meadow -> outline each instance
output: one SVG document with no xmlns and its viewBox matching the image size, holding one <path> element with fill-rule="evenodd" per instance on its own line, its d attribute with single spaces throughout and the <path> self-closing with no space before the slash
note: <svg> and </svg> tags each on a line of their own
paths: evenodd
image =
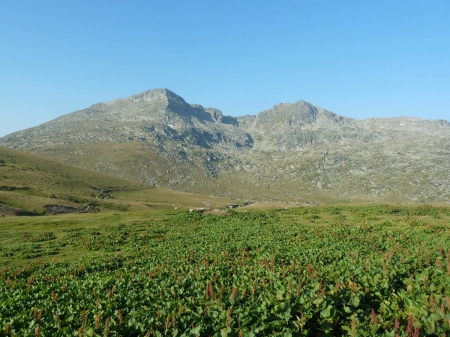
<svg viewBox="0 0 450 337">
<path fill-rule="evenodd" d="M 443 336 L 450 334 L 450 208 L 426 205 L 411 206 L 367 205 L 363 206 L 325 206 L 284 209 L 229 211 L 222 216 L 177 210 L 155 212 L 79 214 L 14 219 L 0 222 L 0 336 L 350 336 Z"/>
</svg>

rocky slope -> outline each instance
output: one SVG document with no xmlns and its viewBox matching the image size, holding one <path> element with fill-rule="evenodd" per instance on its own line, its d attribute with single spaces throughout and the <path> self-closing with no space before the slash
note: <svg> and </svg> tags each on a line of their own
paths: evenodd
<svg viewBox="0 0 450 337">
<path fill-rule="evenodd" d="M 311 201 L 325 202 L 333 200 L 352 201 L 447 202 L 450 198 L 450 122 L 443 120 L 426 120 L 404 117 L 385 119 L 378 118 L 359 120 L 343 117 L 303 101 L 290 104 L 282 103 L 255 116 L 232 117 L 223 115 L 219 110 L 185 102 L 183 98 L 166 89 L 156 89 L 122 99 L 96 104 L 86 109 L 77 111 L 36 127 L 11 134 L 0 139 L 0 145 L 31 151 L 78 166 L 164 187 L 192 192 L 255 200 Z"/>
</svg>

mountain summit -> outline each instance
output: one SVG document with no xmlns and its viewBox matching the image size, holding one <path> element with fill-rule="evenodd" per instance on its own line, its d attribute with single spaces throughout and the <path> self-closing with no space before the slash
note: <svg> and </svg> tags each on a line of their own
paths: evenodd
<svg viewBox="0 0 450 337">
<path fill-rule="evenodd" d="M 159 144 L 169 141 L 176 141 L 192 145 L 197 145 L 207 148 L 211 147 L 215 144 L 231 144 L 238 147 L 251 145 L 251 137 L 237 127 L 237 120 L 229 116 L 224 116 L 218 109 L 205 108 L 200 105 L 186 103 L 184 99 L 167 89 L 155 89 L 125 98 L 103 103 L 97 103 L 88 108 L 74 112 L 33 128 L 17 132 L 0 139 L 0 144 L 17 148 L 41 147 L 66 144 L 88 144 L 94 142 L 106 142 L 117 143 L 132 141 L 150 142 L 154 144 Z"/>
<path fill-rule="evenodd" d="M 224 116 L 220 110 L 187 103 L 184 99 L 168 89 L 155 89 L 105 103 L 97 103 L 88 108 L 68 114 L 38 126 L 8 135 L 0 139 L 0 145 L 36 152 L 74 165 L 160 186 L 192 192 L 258 200 L 338 200 L 441 201 L 450 200 L 450 186 L 447 178 L 450 174 L 450 122 L 442 120 L 426 120 L 404 117 L 389 119 L 376 118 L 360 120 L 340 116 L 304 101 L 279 104 L 254 116 L 249 115 L 238 117 Z"/>
<path fill-rule="evenodd" d="M 182 97 L 179 96 L 170 90 L 165 88 L 163 89 L 155 89 L 146 91 L 129 97 L 124 99 L 124 100 L 137 102 L 142 101 L 147 101 L 162 100 L 167 102 L 168 105 L 169 101 L 182 103 L 183 104 L 187 104 Z"/>
</svg>

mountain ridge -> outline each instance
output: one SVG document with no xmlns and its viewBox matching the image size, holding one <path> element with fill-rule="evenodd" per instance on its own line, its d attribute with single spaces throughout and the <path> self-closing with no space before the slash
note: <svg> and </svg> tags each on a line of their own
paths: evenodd
<svg viewBox="0 0 450 337">
<path fill-rule="evenodd" d="M 231 125 L 240 126 L 240 124 L 244 124 L 244 129 L 253 130 L 260 124 L 272 122 L 279 112 L 288 109 L 295 109 L 297 113 L 292 113 L 289 120 L 289 125 L 297 123 L 312 125 L 317 121 L 318 116 L 323 118 L 325 115 L 339 125 L 349 124 L 352 125 L 366 125 L 382 127 L 391 126 L 395 122 L 397 126 L 402 126 L 402 122 L 406 122 L 410 125 L 417 124 L 427 124 L 433 126 L 450 127 L 450 122 L 444 119 L 425 119 L 414 117 L 403 116 L 387 118 L 373 117 L 365 119 L 359 119 L 342 116 L 321 108 L 303 100 L 300 100 L 293 103 L 280 103 L 255 115 L 248 114 L 243 116 L 234 116 L 225 115 L 218 109 L 210 107 L 206 108 L 198 104 L 189 104 L 180 96 L 167 88 L 148 90 L 131 96 L 110 101 L 96 103 L 87 108 L 63 115 L 40 125 L 11 133 L 0 138 L 0 140 L 4 142 L 6 138 L 18 133 L 22 133 L 28 130 L 32 130 L 56 121 L 60 121 L 65 119 L 69 116 L 79 113 L 86 115 L 100 114 L 106 112 L 100 108 L 126 102 L 131 102 L 135 103 L 144 102 L 151 102 L 156 103 L 158 109 L 163 110 L 158 112 L 168 113 L 174 112 L 184 117 L 196 116 L 200 121 L 219 122 Z M 247 120 L 253 121 L 253 125 L 250 129 L 245 126 L 248 122 Z M 168 126 L 171 119 L 170 116 L 166 120 Z M 190 111 L 181 111 L 188 107 Z M 191 122 L 185 118 L 184 122 Z M 141 115 L 141 118 L 146 117 Z"/>
<path fill-rule="evenodd" d="M 235 117 L 223 115 L 220 110 L 186 102 L 182 97 L 167 89 L 154 89 L 124 98 L 93 105 L 32 128 L 16 132 L 0 138 L 0 145 L 31 151 L 74 165 L 115 175 L 120 177 L 164 187 L 190 192 L 257 200 L 378 200 L 385 198 L 402 201 L 440 201 L 450 199 L 450 187 L 445 176 L 450 176 L 450 123 L 445 120 L 428 120 L 409 117 L 356 119 L 341 116 L 302 100 L 292 103 L 280 103 L 255 115 Z M 436 182 L 440 188 L 431 188 Z"/>
</svg>

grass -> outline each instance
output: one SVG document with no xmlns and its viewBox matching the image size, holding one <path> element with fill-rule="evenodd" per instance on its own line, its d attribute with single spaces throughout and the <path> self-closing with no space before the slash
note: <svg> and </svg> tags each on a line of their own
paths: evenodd
<svg viewBox="0 0 450 337">
<path fill-rule="evenodd" d="M 186 211 L 169 208 L 161 208 L 145 212 L 125 212 L 109 211 L 97 213 L 71 214 L 65 214 L 39 217 L 33 216 L 27 216 L 0 218 L 0 247 L 3 249 L 13 249 L 18 247 L 22 247 L 26 250 L 31 250 L 34 243 L 33 239 L 48 233 L 54 234 L 53 239 L 41 242 L 44 244 L 57 244 L 70 232 L 81 228 L 85 230 L 102 228 L 101 231 L 104 235 L 107 231 L 107 226 L 116 226 L 120 224 L 131 225 L 138 222 L 163 219 Z M 97 255 L 98 252 L 87 250 L 61 247 L 57 255 L 49 255 L 43 254 L 35 258 L 0 257 L 0 267 L 11 265 L 22 265 L 26 262 L 41 261 L 49 261 L 54 260 L 60 262 L 68 261 L 85 256 Z"/>
<path fill-rule="evenodd" d="M 152 204 L 151 208 L 144 210 L 127 211 L 105 210 L 98 213 L 75 213 L 36 217 L 32 216 L 8 217 L 0 218 L 0 248 L 9 249 L 24 245 L 24 236 L 32 238 L 50 232 L 54 234 L 51 244 L 57 244 L 71 231 L 75 229 L 91 230 L 95 229 L 102 235 L 108 234 L 108 227 L 121 225 L 130 226 L 150 221 L 165 221 L 173 217 L 187 212 L 187 207 L 173 208 L 172 202 L 178 201 L 177 205 L 181 205 L 178 195 L 183 192 L 168 191 L 161 202 Z M 372 210 L 381 208 L 405 210 L 418 208 L 405 205 L 393 205 L 389 206 L 377 205 L 370 206 L 361 204 L 349 205 L 298 207 L 290 205 L 280 207 L 281 203 L 257 203 L 231 211 L 231 213 L 246 213 L 253 214 L 263 211 L 278 212 L 282 209 L 288 208 L 281 216 L 280 221 L 309 226 L 326 228 L 335 223 L 340 224 L 344 223 L 349 226 L 353 226 L 369 224 L 375 226 L 390 223 L 394 226 L 402 226 L 408 224 L 427 226 L 448 227 L 450 219 L 450 212 L 447 207 L 425 205 L 436 212 L 425 212 L 421 215 L 411 215 L 399 213 L 392 213 L 371 215 Z M 98 254 L 96 251 L 61 247 L 59 253 L 54 255 L 40 255 L 36 258 L 26 259 L 6 256 L 0 257 L 0 266 L 17 265 L 35 261 L 64 261 L 76 258 Z M 142 203 L 144 191 L 139 191 L 134 193 L 134 198 Z M 195 201 L 200 205 L 204 205 L 200 196 L 195 196 Z M 117 198 L 126 198 L 123 194 Z M 25 244 L 30 245 L 33 241 Z M 151 195 L 146 197 L 151 199 Z"/>
</svg>

